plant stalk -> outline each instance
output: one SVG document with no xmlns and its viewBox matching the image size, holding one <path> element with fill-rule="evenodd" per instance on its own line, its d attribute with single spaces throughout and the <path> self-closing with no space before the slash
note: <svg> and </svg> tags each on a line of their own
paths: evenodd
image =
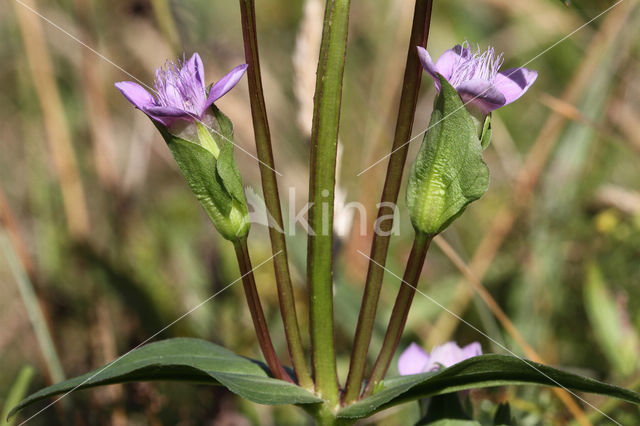
<svg viewBox="0 0 640 426">
<path fill-rule="evenodd" d="M 411 136 L 422 73 L 422 68 L 417 55 L 416 46 L 426 47 L 429 30 L 433 0 L 416 0 L 399 108 L 394 138 L 380 205 L 375 233 L 373 238 L 364 293 L 359 315 L 351 358 L 350 368 L 343 401 L 348 404 L 358 399 L 365 373 L 367 354 L 371 339 L 384 271 L 393 223 L 393 220 L 379 220 L 383 217 L 393 217 L 394 212 L 391 206 L 396 204 L 408 150 L 407 142 Z"/>
<path fill-rule="evenodd" d="M 364 391 L 363 395 L 366 396 L 372 393 L 376 386 L 385 376 L 394 354 L 396 350 L 407 320 L 408 313 L 412 302 L 430 243 L 433 237 L 422 233 L 416 233 L 413 245 L 403 278 L 394 306 L 382 347 Z"/>
<path fill-rule="evenodd" d="M 271 340 L 257 290 L 249 253 L 246 238 L 242 238 L 234 241 L 234 246 L 242 278 L 244 291 L 256 332 L 260 347 L 267 363 L 274 377 L 286 381 L 293 382 L 283 367 L 278 358 Z"/>
<path fill-rule="evenodd" d="M 349 426 L 355 423 L 356 419 L 338 418 L 336 416 L 335 407 L 331 407 L 326 403 L 307 406 L 304 409 L 315 419 L 315 424 L 323 426 Z"/>
<path fill-rule="evenodd" d="M 316 388 L 316 392 L 329 403 L 337 406 L 339 402 L 338 382 L 336 367 L 334 334 L 332 276 L 333 252 L 333 219 L 336 157 L 348 28 L 350 0 L 327 0 L 326 5 L 322 39 L 316 79 L 310 161 L 310 176 L 309 195 L 310 199 L 309 220 L 310 228 L 308 240 L 307 265 L 307 278 L 309 287 L 310 309 L 310 323 L 312 347 L 312 357 Z"/>
<path fill-rule="evenodd" d="M 284 325 L 289 352 L 299 384 L 308 389 L 313 389 L 313 382 L 307 364 L 300 333 L 295 305 L 295 301 L 290 274 L 282 214 L 271 142 L 271 138 L 262 85 L 260 68 L 254 0 L 240 0 L 245 56 L 248 67 L 247 75 L 248 79 L 253 126 L 261 176 L 262 186 L 268 213 L 269 233 L 273 253 L 279 253 L 274 259 L 274 267 L 281 313 Z"/>
</svg>

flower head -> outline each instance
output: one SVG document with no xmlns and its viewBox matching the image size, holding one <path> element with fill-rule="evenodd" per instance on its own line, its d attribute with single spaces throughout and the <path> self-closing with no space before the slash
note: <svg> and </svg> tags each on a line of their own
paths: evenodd
<svg viewBox="0 0 640 426">
<path fill-rule="evenodd" d="M 398 362 L 398 370 L 401 375 L 406 375 L 417 374 L 425 372 L 436 371 L 443 366 L 448 367 L 472 357 L 482 355 L 482 349 L 480 343 L 474 342 L 462 348 L 461 348 L 454 342 L 448 342 L 440 346 L 435 347 L 429 355 L 421 348 L 417 344 L 413 343 L 400 355 Z"/>
<path fill-rule="evenodd" d="M 492 46 L 483 52 L 479 48 L 473 49 L 466 42 L 448 50 L 434 63 L 426 49 L 418 46 L 418 54 L 423 67 L 434 80 L 437 90 L 440 91 L 440 82 L 437 75 L 444 77 L 458 92 L 464 102 L 479 110 L 485 115 L 494 110 L 513 102 L 523 95 L 535 81 L 537 77 L 537 72 L 526 68 L 513 68 L 500 71 L 503 61 L 502 54 L 496 55 Z"/>
<path fill-rule="evenodd" d="M 118 82 L 115 85 L 132 104 L 153 119 L 168 127 L 178 119 L 190 121 L 200 120 L 208 108 L 236 85 L 246 70 L 248 65 L 244 64 L 236 67 L 212 86 L 208 93 L 204 81 L 204 72 L 202 60 L 198 54 L 194 53 L 188 61 L 167 62 L 164 67 L 156 70 L 156 76 L 154 84 L 154 96 L 137 83 L 129 81 Z"/>
</svg>

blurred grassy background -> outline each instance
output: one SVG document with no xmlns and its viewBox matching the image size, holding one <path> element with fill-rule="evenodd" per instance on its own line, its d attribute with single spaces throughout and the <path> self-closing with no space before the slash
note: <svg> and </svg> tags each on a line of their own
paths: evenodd
<svg viewBox="0 0 640 426">
<path fill-rule="evenodd" d="M 119 0 L 6 0 L 0 8 L 0 95 L 2 256 L 0 262 L 0 402 L 5 402 L 22 366 L 36 368 L 30 389 L 98 367 L 133 347 L 239 276 L 231 246 L 218 236 L 180 176 L 162 140 L 143 114 L 133 109 L 112 85 L 116 81 L 133 79 L 122 70 L 148 83 L 164 60 L 198 51 L 205 62 L 207 81 L 213 81 L 244 60 L 238 8 L 232 1 Z M 430 252 L 421 285 L 430 296 L 519 355 L 531 357 L 514 334 L 505 332 L 505 317 L 543 360 L 596 378 L 638 389 L 640 378 L 640 86 L 640 11 L 635 0 L 627 0 L 543 55 L 538 54 L 614 4 L 603 0 L 576 0 L 571 8 L 556 0 L 435 1 L 429 47 L 433 57 L 464 39 L 505 52 L 505 67 L 526 65 L 539 71 L 539 79 L 523 99 L 493 115 L 494 138 L 485 156 L 493 174 L 489 193 L 448 230 Z M 370 235 L 359 235 L 361 221 L 370 231 L 384 176 L 385 161 L 358 177 L 359 172 L 389 152 L 413 7 L 411 1 L 372 0 L 353 2 L 340 137 L 342 147 L 339 192 L 346 202 L 359 201 L 367 208 L 367 217 L 342 215 L 335 276 L 338 364 L 344 380 L 366 269 Z M 293 1 L 263 0 L 257 6 L 263 76 L 283 202 L 296 212 L 306 203 L 310 114 L 323 3 L 319 0 Z M 295 409 L 263 407 L 237 399 L 222 389 L 183 385 L 143 383 L 79 392 L 36 417 L 30 424 L 205 424 L 226 425 L 303 423 L 308 420 Z M 234 286 L 156 337 L 191 336 L 209 339 L 247 356 L 260 357 L 240 286 Z M 505 351 L 427 299 L 417 295 L 401 347 L 415 340 L 428 349 L 451 338 L 461 343 L 480 340 L 486 353 Z M 522 425 L 566 424 L 573 418 L 548 388 L 511 388 L 472 393 L 478 414 L 488 416 L 497 401 L 509 398 Z M 254 153 L 246 81 L 218 103 L 235 123 L 237 144 Z M 255 271 L 277 350 L 287 356 L 270 265 Z M 300 227 L 288 240 L 302 326 L 307 328 L 304 277 L 306 237 Z M 404 206 L 404 188 L 400 198 L 400 236 L 393 238 L 388 267 L 399 275 L 409 253 L 412 231 Z M 372 355 L 379 344 L 400 282 L 389 274 L 384 285 Z M 638 424 L 639 409 L 593 396 L 583 397 L 624 424 Z M 380 414 L 362 424 L 404 425 L 416 419 L 415 403 Z M 413 134 L 427 128 L 435 88 L 425 77 Z M 250 240 L 254 265 L 271 256 L 266 228 L 254 225 Z M 236 149 L 245 184 L 261 191 L 256 160 Z M 46 333 L 35 334 L 28 315 L 41 306 L 58 355 L 46 351 Z M 473 291 L 469 282 L 486 287 L 506 315 L 501 321 Z M 102 58 L 32 12 L 36 11 L 99 53 Z M 593 408 L 583 406 L 593 424 L 607 424 Z M 418 149 L 420 138 L 411 143 L 410 160 Z M 32 284 L 39 304 L 28 296 Z"/>
</svg>

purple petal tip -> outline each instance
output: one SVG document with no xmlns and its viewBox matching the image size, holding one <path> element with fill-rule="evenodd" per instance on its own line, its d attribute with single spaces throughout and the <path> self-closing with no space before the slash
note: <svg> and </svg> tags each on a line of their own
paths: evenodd
<svg viewBox="0 0 640 426">
<path fill-rule="evenodd" d="M 419 374 L 425 371 L 425 367 L 429 361 L 429 356 L 421 347 L 414 343 L 411 343 L 400 356 L 398 360 L 398 370 L 401 375 Z"/>
</svg>

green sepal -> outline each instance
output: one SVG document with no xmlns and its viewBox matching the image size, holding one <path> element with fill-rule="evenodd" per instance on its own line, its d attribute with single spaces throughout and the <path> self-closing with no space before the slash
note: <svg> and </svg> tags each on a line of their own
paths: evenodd
<svg viewBox="0 0 640 426">
<path fill-rule="evenodd" d="M 156 123 L 178 166 L 195 195 L 209 213 L 211 205 L 215 207 L 222 215 L 228 216 L 231 208 L 231 196 L 226 190 L 216 171 L 216 159 L 212 152 L 200 145 L 172 134 L 163 126 Z"/>
<path fill-rule="evenodd" d="M 208 129 L 206 125 L 198 121 L 195 122 L 197 131 L 198 141 L 199 145 L 210 151 L 216 159 L 218 158 L 220 151 L 219 145 L 216 142 L 212 135 L 212 132 Z"/>
<path fill-rule="evenodd" d="M 184 139 L 171 133 L 161 123 L 153 122 L 161 133 L 190 188 L 207 213 L 217 229 L 226 240 L 234 241 L 248 233 L 247 207 L 245 202 L 234 201 L 235 197 L 231 193 L 218 171 L 216 158 L 210 150 L 198 144 Z"/>
<path fill-rule="evenodd" d="M 210 110 L 213 115 L 214 119 L 214 125 L 212 135 L 217 143 L 218 147 L 222 147 L 226 144 L 232 142 L 234 137 L 234 129 L 233 124 L 229 118 L 218 108 L 213 103 L 210 108 Z"/>
<path fill-rule="evenodd" d="M 482 149 L 485 150 L 489 145 L 491 141 L 492 132 L 491 125 L 491 114 L 490 114 L 486 116 L 483 126 L 482 133 L 480 137 L 481 145 Z"/>
<path fill-rule="evenodd" d="M 468 204 L 480 198 L 487 191 L 489 182 L 489 170 L 482 158 L 482 147 L 474 121 L 471 115 L 465 108 L 457 92 L 443 77 L 439 76 L 441 83 L 441 91 L 436 99 L 428 130 L 425 134 L 417 159 L 412 168 L 407 189 L 407 202 L 413 226 L 419 232 L 432 236 L 441 232 L 462 213 Z"/>
<path fill-rule="evenodd" d="M 210 109 L 214 119 L 214 128 L 211 134 L 220 150 L 216 165 L 216 171 L 226 190 L 234 200 L 233 205 L 236 209 L 231 219 L 236 230 L 236 237 L 243 237 L 247 235 L 250 228 L 250 224 L 248 214 L 248 209 L 241 175 L 234 157 L 234 145 L 233 141 L 234 135 L 233 123 L 224 113 L 213 104 Z"/>
<path fill-rule="evenodd" d="M 243 205 L 246 205 L 246 200 L 241 175 L 233 156 L 234 150 L 234 146 L 230 141 L 221 146 L 222 148 L 216 164 L 216 170 L 225 188 L 234 199 Z"/>
<path fill-rule="evenodd" d="M 233 204 L 236 209 L 231 219 L 236 230 L 236 237 L 244 237 L 249 233 L 250 225 L 247 204 L 241 175 L 234 158 L 233 127 L 232 121 L 213 104 L 210 109 L 215 119 L 216 128 L 212 135 L 220 148 L 220 152 L 216 164 L 216 171 L 226 190 L 234 200 Z"/>
</svg>

